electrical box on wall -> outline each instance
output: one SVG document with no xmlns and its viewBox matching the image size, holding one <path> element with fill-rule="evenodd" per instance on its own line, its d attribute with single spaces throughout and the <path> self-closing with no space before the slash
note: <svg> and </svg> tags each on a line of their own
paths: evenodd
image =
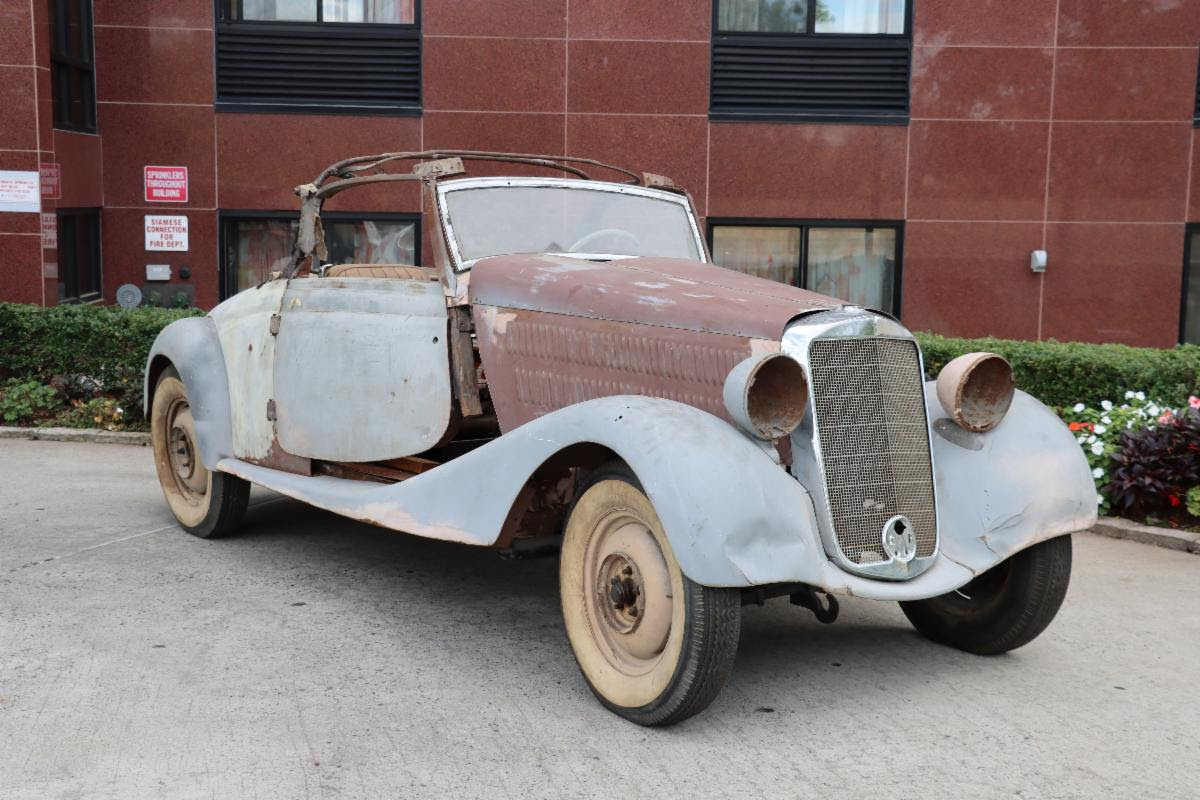
<svg viewBox="0 0 1200 800">
<path fill-rule="evenodd" d="M 169 281 L 172 276 L 172 269 L 170 265 L 156 264 L 152 265 L 146 265 L 146 281 Z"/>
<path fill-rule="evenodd" d="M 1046 250 L 1034 250 L 1031 254 L 1031 270 L 1035 273 L 1044 273 L 1047 268 L 1048 255 Z"/>
</svg>

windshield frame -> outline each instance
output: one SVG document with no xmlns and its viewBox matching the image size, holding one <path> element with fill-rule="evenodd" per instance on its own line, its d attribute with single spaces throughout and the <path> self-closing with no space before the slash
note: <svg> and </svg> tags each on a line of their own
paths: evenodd
<svg viewBox="0 0 1200 800">
<path fill-rule="evenodd" d="M 528 177 L 497 177 L 464 178 L 438 182 L 436 186 L 437 198 L 437 210 L 454 273 L 468 272 L 477 261 L 501 255 L 523 255 L 519 254 L 497 254 L 463 261 L 447 208 L 446 197 L 450 192 L 482 188 L 516 187 L 529 188 L 566 188 L 627 194 L 671 202 L 684 208 L 695 243 L 700 263 L 708 263 L 707 250 L 689 197 L 685 194 L 628 184 L 576 179 Z M 563 253 L 559 255 L 588 260 L 614 260 L 639 257 L 623 254 L 584 253 Z"/>
</svg>

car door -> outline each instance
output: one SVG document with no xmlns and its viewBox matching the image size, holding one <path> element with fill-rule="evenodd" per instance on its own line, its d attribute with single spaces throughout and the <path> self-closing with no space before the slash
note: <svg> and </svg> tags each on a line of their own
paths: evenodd
<svg viewBox="0 0 1200 800">
<path fill-rule="evenodd" d="M 452 397 L 447 338 L 447 308 L 441 285 L 437 280 L 408 278 L 340 277 L 291 280 L 284 295 L 274 350 L 274 406 L 276 435 L 281 448 L 292 455 L 332 461 L 360 462 L 386 460 L 423 452 L 439 442 L 449 425 Z"/>
</svg>

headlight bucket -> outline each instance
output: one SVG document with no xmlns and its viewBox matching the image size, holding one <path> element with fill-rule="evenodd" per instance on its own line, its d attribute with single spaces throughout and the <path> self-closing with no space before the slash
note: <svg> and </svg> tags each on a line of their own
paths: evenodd
<svg viewBox="0 0 1200 800">
<path fill-rule="evenodd" d="M 966 430 L 981 433 L 994 429 L 1003 419 L 1011 405 L 1015 389 L 1011 365 L 1001 356 L 993 353 L 977 352 L 960 356 L 947 363 L 937 377 L 936 388 L 939 400 L 948 415 Z"/>
<path fill-rule="evenodd" d="M 724 382 L 723 397 L 726 410 L 738 425 L 753 436 L 765 440 L 773 440 L 789 435 L 802 421 L 808 405 L 808 381 L 803 366 L 791 356 L 780 352 L 748 357 L 733 368 Z"/>
</svg>

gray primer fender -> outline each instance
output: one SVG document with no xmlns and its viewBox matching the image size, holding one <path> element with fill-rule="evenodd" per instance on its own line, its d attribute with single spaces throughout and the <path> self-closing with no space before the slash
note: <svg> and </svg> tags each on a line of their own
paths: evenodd
<svg viewBox="0 0 1200 800">
<path fill-rule="evenodd" d="M 1086 457 L 1065 424 L 1051 410 L 1026 393 L 1017 390 L 1008 413 L 998 427 L 986 434 L 971 434 L 949 420 L 936 395 L 936 383 L 926 383 L 927 405 L 930 415 L 937 496 L 939 501 L 940 555 L 979 574 L 1014 553 L 1046 539 L 1091 527 L 1097 519 L 1097 492 Z"/>
<path fill-rule="evenodd" d="M 640 396 L 610 396 L 569 406 L 530 421 L 484 446 L 432 470 L 396 484 L 384 486 L 333 478 L 291 475 L 228 458 L 217 467 L 339 514 L 410 533 L 478 545 L 493 545 L 524 481 L 549 457 L 573 443 L 590 442 L 609 447 L 630 465 L 656 508 L 683 572 L 699 583 L 712 586 L 744 586 L 776 582 L 814 574 L 813 565 L 824 561 L 817 534 L 813 507 L 806 490 L 775 462 L 769 451 L 712 414 L 674 401 Z"/>
<path fill-rule="evenodd" d="M 219 461 L 233 455 L 230 398 L 224 360 L 215 323 L 210 316 L 179 319 L 168 325 L 159 333 L 149 353 L 145 377 L 144 411 L 148 419 L 152 395 L 151 366 L 157 356 L 165 357 L 173 364 L 187 388 L 189 404 L 193 414 L 202 462 L 210 469 L 215 469 Z"/>
<path fill-rule="evenodd" d="M 941 546 L 934 565 L 912 581 L 892 582 L 845 574 L 824 555 L 809 492 L 774 461 L 771 451 L 709 413 L 669 400 L 637 396 L 606 397 L 569 406 L 534 420 L 461 457 L 401 483 L 384 486 L 332 478 L 293 475 L 227 458 L 216 467 L 333 512 L 389 528 L 434 538 L 485 546 L 495 543 L 502 524 L 525 479 L 547 458 L 573 443 L 592 442 L 611 448 L 631 466 L 656 508 L 683 572 L 699 584 L 736 587 L 800 581 L 834 593 L 889 600 L 921 599 L 952 591 L 1012 554 L 1039 541 L 1091 526 L 1095 519 L 1095 493 L 1085 459 L 1065 426 L 1048 409 L 1020 392 L 1007 418 L 995 431 L 955 443 L 935 432 L 934 457 L 940 504 Z M 930 414 L 937 432 L 942 411 L 931 395 Z"/>
</svg>

